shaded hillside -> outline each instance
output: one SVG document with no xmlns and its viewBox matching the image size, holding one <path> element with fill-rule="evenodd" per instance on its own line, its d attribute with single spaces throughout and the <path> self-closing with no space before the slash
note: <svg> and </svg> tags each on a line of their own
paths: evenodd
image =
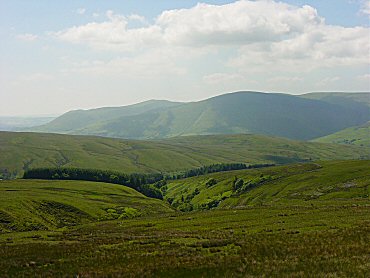
<svg viewBox="0 0 370 278">
<path fill-rule="evenodd" d="M 356 103 L 364 104 L 370 107 L 370 92 L 347 93 L 343 92 L 316 92 L 314 93 L 310 93 L 301 95 L 301 97 L 311 99 L 321 100 L 329 103 L 338 104 L 350 105 L 351 102 L 353 106 Z"/>
<path fill-rule="evenodd" d="M 302 142 L 279 138 L 259 135 L 219 135 L 180 137 L 157 141 L 138 141 L 86 136 L 61 135 L 57 134 L 0 132 L 0 173 L 4 176 L 14 176 L 23 174 L 23 170 L 42 167 L 70 167 L 113 170 L 125 173 L 142 172 L 169 172 L 189 169 L 216 163 L 272 163 L 279 164 L 311 160 L 353 159 L 370 158 L 370 149 L 364 147 Z"/>
<path fill-rule="evenodd" d="M 360 126 L 351 127 L 329 135 L 324 137 L 322 137 L 312 140 L 314 142 L 330 143 L 334 143 L 352 145 L 356 145 L 370 147 L 370 121 L 365 124 Z"/>
<path fill-rule="evenodd" d="M 61 128 L 54 125 L 67 117 L 69 113 L 35 131 L 42 131 L 124 138 L 131 139 L 143 139 L 164 138 L 188 135 L 223 134 L 251 133 L 277 136 L 303 140 L 307 140 L 327 135 L 348 127 L 365 123 L 370 119 L 370 112 L 367 105 L 347 99 L 343 99 L 339 102 L 330 102 L 283 94 L 271 94 L 252 92 L 237 92 L 214 97 L 203 101 L 182 104 L 171 107 L 164 107 L 146 112 L 144 111 L 123 115 L 113 118 L 102 117 L 98 120 L 85 121 L 81 122 L 82 117 L 75 119 L 71 113 Z"/>
<path fill-rule="evenodd" d="M 218 208 L 233 208 L 242 206 L 265 205 L 326 205 L 341 202 L 350 204 L 354 201 L 365 203 L 369 203 L 370 185 L 370 160 L 365 161 L 339 161 L 299 164 L 258 169 L 242 170 L 218 173 L 168 182 L 166 200 L 179 210 L 192 210 Z"/>
<path fill-rule="evenodd" d="M 161 201 L 146 197 L 140 193 L 126 186 L 82 181 L 56 181 L 34 180 L 13 180 L 11 181 L 0 181 L 0 232 L 9 231 L 47 230 L 69 226 L 73 226 L 91 222 L 114 219 L 123 219 L 150 214 L 170 212 L 173 210 L 170 207 Z"/>
<path fill-rule="evenodd" d="M 23 117 L 19 116 L 9 117 L 0 116 L 0 130 L 3 131 L 14 131 L 22 129 L 29 128 L 45 124 L 50 122 L 56 118 L 54 117 L 49 116 L 39 117 L 32 116 L 30 117 Z"/>
</svg>

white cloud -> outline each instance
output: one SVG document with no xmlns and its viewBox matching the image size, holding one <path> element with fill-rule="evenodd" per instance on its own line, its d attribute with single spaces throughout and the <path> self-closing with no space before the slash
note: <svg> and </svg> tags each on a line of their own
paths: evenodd
<svg viewBox="0 0 370 278">
<path fill-rule="evenodd" d="M 230 46 L 238 49 L 240 55 L 229 62 L 231 66 L 244 67 L 250 64 L 265 66 L 271 64 L 277 66 L 288 63 L 293 70 L 305 64 L 309 70 L 317 66 L 331 66 L 361 64 L 367 64 L 370 50 L 369 28 L 363 27 L 346 27 L 326 25 L 324 19 L 320 17 L 315 9 L 309 6 L 298 7 L 283 3 L 269 0 L 253 1 L 241 0 L 230 4 L 220 5 L 199 4 L 192 8 L 166 11 L 159 15 L 153 24 L 135 28 L 129 28 L 129 21 L 134 20 L 146 24 L 146 18 L 135 14 L 128 16 L 118 15 L 109 10 L 106 14 L 108 20 L 101 22 L 93 22 L 80 26 L 76 26 L 54 33 L 55 38 L 68 42 L 85 44 L 97 49 L 104 50 L 132 51 L 146 48 L 168 46 L 206 47 L 214 46 L 218 47 Z"/>
<path fill-rule="evenodd" d="M 333 76 L 335 77 L 327 77 L 323 79 L 316 83 L 316 86 L 319 87 L 324 87 L 331 84 L 339 81 L 341 79 L 337 76 Z"/>
<path fill-rule="evenodd" d="M 229 65 L 233 67 L 242 68 L 249 71 L 264 71 L 267 67 L 271 70 L 281 70 L 289 72 L 294 72 L 298 70 L 302 72 L 310 71 L 316 68 L 328 68 L 342 66 L 361 65 L 365 65 L 369 63 L 370 40 L 369 39 L 369 28 L 361 27 L 357 27 L 347 28 L 339 26 L 334 26 L 320 25 L 315 29 L 310 30 L 287 39 L 271 43 L 263 42 L 240 47 L 238 56 L 233 58 L 229 61 Z"/>
<path fill-rule="evenodd" d="M 20 34 L 15 37 L 18 39 L 24 41 L 34 41 L 38 39 L 38 36 L 33 34 L 25 33 L 27 34 Z"/>
<path fill-rule="evenodd" d="M 202 79 L 206 84 L 215 85 L 222 83 L 238 82 L 244 79 L 244 78 L 242 75 L 238 74 L 218 73 L 215 73 L 204 76 Z"/>
<path fill-rule="evenodd" d="M 94 18 L 98 18 L 100 15 L 100 14 L 95 12 L 95 13 L 92 14 L 93 19 Z"/>
<path fill-rule="evenodd" d="M 85 14 L 86 10 L 85 8 L 80 8 L 76 10 L 76 13 L 81 15 Z"/>
<path fill-rule="evenodd" d="M 224 45 L 231 44 L 240 45 L 264 41 L 278 41 L 287 36 L 293 35 L 296 33 L 301 33 L 309 26 L 320 24 L 324 20 L 317 15 L 317 11 L 313 8 L 309 6 L 305 6 L 298 8 L 284 3 L 264 0 L 260 1 L 245 1 L 241 0 L 234 3 L 220 6 L 216 5 L 200 4 L 190 9 L 174 10 L 163 12 L 158 18 L 156 24 L 162 27 L 165 39 L 169 42 L 174 43 L 197 45 Z"/>
<path fill-rule="evenodd" d="M 362 1 L 360 12 L 360 13 L 365 15 L 370 16 L 370 2 L 369 0 L 366 0 Z"/>
<path fill-rule="evenodd" d="M 345 27 L 327 24 L 314 8 L 306 5 L 301 7 L 270 0 L 251 1 L 241 0 L 230 4 L 220 5 L 198 4 L 192 8 L 163 11 L 150 25 L 143 16 L 132 14 L 127 16 L 116 14 L 112 11 L 106 12 L 104 21 L 96 21 L 55 32 L 52 35 L 59 40 L 70 43 L 86 45 L 96 50 L 117 52 L 117 57 L 84 67 L 76 67 L 78 71 L 91 72 L 119 72 L 126 75 L 129 71 L 139 75 L 141 70 L 146 75 L 154 75 L 158 72 L 184 72 L 185 68 L 178 65 L 179 61 L 188 60 L 188 71 L 194 70 L 192 61 L 199 63 L 200 58 L 189 57 L 189 52 L 206 54 L 213 53 L 221 62 L 223 67 L 236 74 L 222 73 L 222 68 L 213 69 L 215 73 L 203 76 L 203 83 L 208 84 L 245 82 L 244 76 L 248 76 L 252 73 L 266 76 L 264 80 L 277 84 L 287 82 L 298 82 L 303 81 L 300 77 L 296 77 L 297 73 L 305 74 L 321 68 L 331 69 L 369 65 L 370 41 L 369 37 L 370 27 Z M 320 81 L 319 86 L 334 82 L 330 79 Z M 170 61 L 166 56 L 169 51 L 175 60 Z M 204 60 L 205 67 L 212 62 Z M 228 53 L 224 57 L 219 53 Z"/>
<path fill-rule="evenodd" d="M 147 21 L 144 16 L 141 16 L 137 14 L 132 14 L 128 16 L 128 19 L 133 21 L 137 21 L 143 24 L 147 24 Z"/>
<path fill-rule="evenodd" d="M 165 11 L 157 17 L 155 23 L 144 28 L 136 28 L 128 29 L 128 20 L 138 20 L 142 23 L 146 22 L 145 18 L 135 14 L 127 17 L 115 14 L 111 11 L 107 12 L 108 21 L 98 23 L 96 22 L 74 27 L 54 33 L 59 39 L 72 42 L 86 43 L 95 47 L 97 42 L 106 46 L 110 44 L 121 45 L 124 51 L 129 40 L 135 45 L 139 42 L 146 43 L 149 37 L 151 42 L 195 46 L 220 45 L 241 45 L 264 41 L 273 42 L 303 32 L 308 28 L 322 23 L 323 19 L 319 17 L 316 10 L 308 5 L 300 8 L 279 2 L 269 1 L 252 1 L 242 0 L 231 4 L 223 5 L 199 4 L 189 9 L 173 10 Z"/>
<path fill-rule="evenodd" d="M 106 50 L 137 50 L 137 49 L 160 39 L 160 31 L 158 26 L 151 26 L 143 28 L 127 29 L 128 20 L 125 16 L 113 14 L 113 11 L 107 11 L 106 15 L 109 20 L 101 23 L 93 22 L 80 26 L 75 26 L 66 30 L 52 33 L 58 39 L 72 43 L 81 43 L 89 45 L 97 49 Z"/>
<path fill-rule="evenodd" d="M 303 78 L 302 77 L 290 76 L 277 76 L 272 78 L 271 78 L 267 81 L 271 82 L 281 83 L 290 82 L 288 83 L 295 82 L 302 82 L 303 80 Z"/>
<path fill-rule="evenodd" d="M 365 75 L 361 75 L 357 76 L 357 79 L 361 81 L 365 81 L 370 82 L 370 74 L 363 74 Z"/>
</svg>

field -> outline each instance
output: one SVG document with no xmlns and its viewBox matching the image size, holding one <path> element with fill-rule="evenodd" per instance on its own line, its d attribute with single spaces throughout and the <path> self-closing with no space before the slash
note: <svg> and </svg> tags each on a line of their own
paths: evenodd
<svg viewBox="0 0 370 278">
<path fill-rule="evenodd" d="M 63 276 L 88 277 L 301 277 L 308 274 L 315 277 L 368 277 L 370 273 L 370 205 L 369 196 L 370 174 L 370 161 L 333 161 L 224 172 L 169 182 L 165 201 L 150 199 L 125 186 L 89 182 L 67 181 L 17 180 L 0 182 L 0 226 L 0 267 L 3 277 L 31 276 L 36 277 L 58 277 Z M 263 181 L 245 192 L 234 192 L 212 208 L 201 206 L 211 198 L 221 196 L 232 189 L 236 176 L 249 186 L 251 181 Z M 171 208 L 167 202 L 172 198 L 181 205 L 191 203 L 195 211 L 183 212 Z M 189 202 L 184 190 L 191 194 L 197 186 L 200 192 Z M 212 179 L 216 180 L 217 184 L 205 185 Z M 178 199 L 173 197 L 184 195 Z"/>
<path fill-rule="evenodd" d="M 25 170 L 38 167 L 68 167 L 89 168 L 120 171 L 126 173 L 141 172 L 169 172 L 194 168 L 215 163 L 271 163 L 282 164 L 313 160 L 356 159 L 370 159 L 370 148 L 363 147 L 316 143 L 295 141 L 281 138 L 258 135 L 226 135 L 181 137 L 157 141 L 138 141 L 86 136 L 78 136 L 50 134 L 0 132 L 0 174 L 11 176 L 21 176 Z"/>
</svg>

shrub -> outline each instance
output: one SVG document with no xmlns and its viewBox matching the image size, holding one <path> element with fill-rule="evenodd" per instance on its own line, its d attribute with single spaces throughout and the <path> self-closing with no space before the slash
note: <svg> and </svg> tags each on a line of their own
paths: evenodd
<svg viewBox="0 0 370 278">
<path fill-rule="evenodd" d="M 130 219 L 140 216 L 141 214 L 137 209 L 128 207 L 125 207 L 120 215 L 118 219 Z"/>
<path fill-rule="evenodd" d="M 193 210 L 193 205 L 189 203 L 184 203 L 180 205 L 176 208 L 179 210 L 184 212 L 188 212 Z"/>
<path fill-rule="evenodd" d="M 244 184 L 244 180 L 242 179 L 237 179 L 237 177 L 234 181 L 233 188 L 234 191 L 237 191 L 242 188 Z"/>
<path fill-rule="evenodd" d="M 239 193 L 243 193 L 248 191 L 262 184 L 267 181 L 272 180 L 272 178 L 270 175 L 264 176 L 263 174 L 259 176 L 246 182 L 240 187 L 236 190 L 238 194 Z"/>
<path fill-rule="evenodd" d="M 208 188 L 216 184 L 217 184 L 217 182 L 214 178 L 210 178 L 206 183 L 207 188 Z"/>
</svg>

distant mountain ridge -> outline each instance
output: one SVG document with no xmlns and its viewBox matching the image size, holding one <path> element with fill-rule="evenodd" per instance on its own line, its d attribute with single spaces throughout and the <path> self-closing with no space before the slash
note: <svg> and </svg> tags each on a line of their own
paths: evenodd
<svg viewBox="0 0 370 278">
<path fill-rule="evenodd" d="M 202 101 L 187 103 L 177 103 L 166 101 L 149 101 L 129 106 L 81 111 L 81 110 L 68 112 L 48 124 L 33 129 L 31 131 L 63 133 L 81 135 L 93 135 L 131 139 L 155 139 L 189 135 L 230 134 L 244 133 L 263 134 L 301 140 L 308 140 L 324 136 L 352 126 L 363 124 L 370 120 L 370 102 L 363 101 L 370 93 L 355 94 L 337 93 L 315 93 L 298 96 L 285 94 L 253 92 L 236 92 L 213 97 Z"/>
<path fill-rule="evenodd" d="M 85 127 L 94 124 L 115 119 L 121 117 L 137 115 L 139 114 L 158 109 L 162 109 L 179 105 L 180 103 L 163 100 L 151 100 L 131 105 L 118 107 L 107 107 L 85 110 L 75 110 L 67 112 L 49 123 L 31 130 L 37 130 L 43 132 L 68 133 L 74 134 L 74 131 Z"/>
<path fill-rule="evenodd" d="M 346 92 L 316 92 L 312 93 L 308 93 L 299 96 L 306 98 L 320 100 L 331 103 L 341 104 L 339 103 L 345 104 L 347 100 L 353 103 L 357 102 L 358 103 L 364 104 L 370 107 L 370 93 L 368 92 L 344 93 Z"/>
<path fill-rule="evenodd" d="M 50 122 L 56 118 L 55 116 L 0 116 L 0 130 L 3 131 L 14 131 L 16 130 L 28 128 L 45 124 L 49 122 Z"/>
</svg>

